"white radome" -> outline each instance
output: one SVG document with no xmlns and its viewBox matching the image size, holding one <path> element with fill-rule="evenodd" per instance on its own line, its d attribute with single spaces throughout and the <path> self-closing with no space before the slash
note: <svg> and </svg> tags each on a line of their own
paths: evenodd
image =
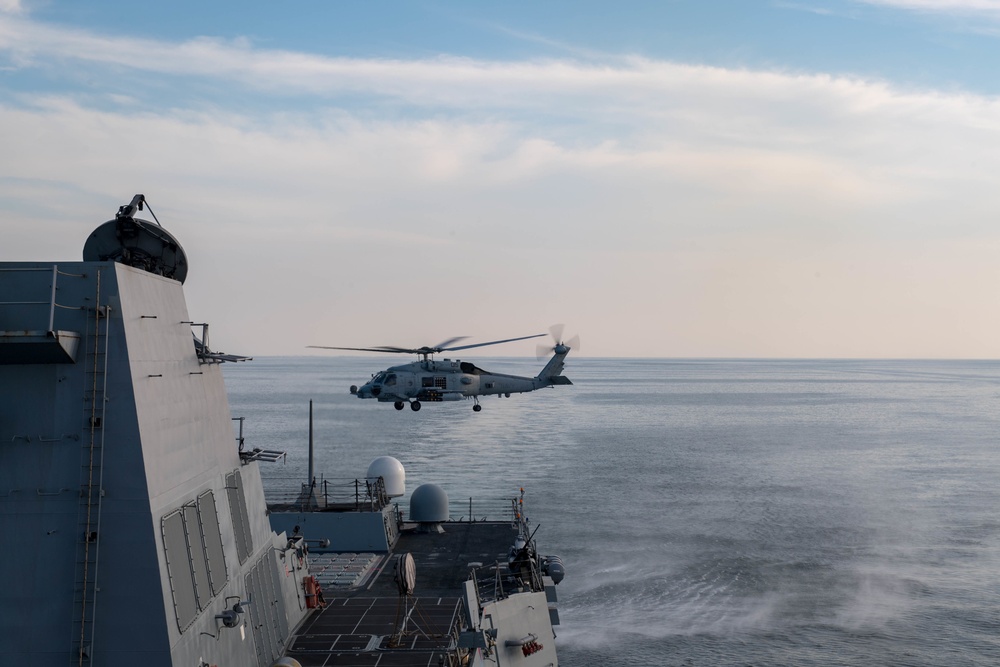
<svg viewBox="0 0 1000 667">
<path fill-rule="evenodd" d="M 366 478 L 368 482 L 375 482 L 379 477 L 383 478 L 387 495 L 391 497 L 399 497 L 405 495 L 405 469 L 399 460 L 390 456 L 382 456 L 373 460 L 367 470 Z"/>
</svg>

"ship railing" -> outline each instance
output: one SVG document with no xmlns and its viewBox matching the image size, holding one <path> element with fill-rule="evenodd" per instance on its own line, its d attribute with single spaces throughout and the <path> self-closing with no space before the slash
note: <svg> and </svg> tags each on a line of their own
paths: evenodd
<svg viewBox="0 0 1000 667">
<path fill-rule="evenodd" d="M 544 590 L 542 575 L 534 539 L 534 535 L 541 526 L 535 525 L 533 530 L 525 511 L 524 502 L 525 492 L 523 486 L 520 490 L 520 496 L 511 500 L 511 512 L 513 516 L 513 522 L 518 532 L 518 540 L 523 546 L 519 553 L 511 555 L 511 567 L 516 569 L 521 579 L 535 591 Z"/>
<path fill-rule="evenodd" d="M 82 310 L 83 305 L 65 305 L 57 302 L 58 280 L 60 276 L 75 278 L 87 277 L 83 274 L 70 273 L 59 270 L 57 263 L 49 267 L 28 267 L 6 268 L 0 269 L 0 273 L 11 274 L 34 272 L 48 272 L 52 274 L 50 291 L 46 298 L 40 295 L 35 299 L 23 301 L 0 301 L 0 306 L 13 306 L 22 307 L 27 306 L 36 307 L 39 312 L 37 319 L 40 325 L 44 325 L 44 331 L 51 333 L 56 331 L 56 317 L 57 309 Z M 19 321 L 11 328 L 15 330 L 29 330 L 34 328 L 29 324 Z M 0 329 L 4 329 L 2 317 L 0 318 Z M 43 319 L 47 314 L 47 320 Z"/>
<path fill-rule="evenodd" d="M 269 507 L 295 511 L 380 511 L 391 503 L 386 490 L 384 480 L 381 476 L 375 480 L 367 480 L 344 478 L 322 478 L 314 479 L 311 484 L 303 483 L 300 478 L 284 478 L 268 476 L 265 480 L 265 497 Z"/>
<path fill-rule="evenodd" d="M 462 514 L 456 516 L 455 511 L 450 512 L 452 521 L 465 522 L 479 522 L 492 521 L 513 522 L 517 520 L 512 507 L 510 499 L 475 499 L 469 496 L 467 504 L 464 503 L 460 506 L 453 506 L 453 511 L 461 507 Z"/>
<path fill-rule="evenodd" d="M 531 523 L 526 515 L 524 504 L 524 489 L 522 488 L 519 496 L 490 502 L 491 515 L 509 523 L 517 532 L 520 551 L 513 545 L 507 563 L 496 563 L 475 568 L 470 571 L 470 579 L 475 582 L 480 601 L 484 603 L 503 599 L 515 592 L 532 591 L 545 591 L 540 561 L 533 538 L 538 526 L 532 532 Z M 469 516 L 473 517 L 472 521 L 487 520 L 486 514 L 478 518 L 482 511 L 484 504 L 474 505 L 471 497 L 469 503 Z"/>
<path fill-rule="evenodd" d="M 475 582 L 478 595 L 481 604 L 486 604 L 504 599 L 515 593 L 530 591 L 536 592 L 544 591 L 541 572 L 536 559 L 532 558 L 516 567 L 516 571 L 512 571 L 508 564 L 497 562 L 493 564 L 475 568 L 470 571 L 470 579 Z"/>
<path fill-rule="evenodd" d="M 467 615 L 465 611 L 465 599 L 459 598 L 449 633 L 449 645 L 450 649 L 446 655 L 447 661 L 446 663 L 447 667 L 459 667 L 463 665 L 469 664 L 468 655 L 468 650 L 460 647 L 460 639 L 462 632 L 469 625 L 466 621 Z"/>
</svg>

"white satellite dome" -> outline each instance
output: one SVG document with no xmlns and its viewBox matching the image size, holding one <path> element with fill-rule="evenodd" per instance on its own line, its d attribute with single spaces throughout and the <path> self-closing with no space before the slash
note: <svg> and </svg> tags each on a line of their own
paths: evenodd
<svg viewBox="0 0 1000 667">
<path fill-rule="evenodd" d="M 366 476 L 367 481 L 372 483 L 382 476 L 387 494 L 390 497 L 399 497 L 405 495 L 405 470 L 400 461 L 390 456 L 382 456 L 373 460 L 368 468 Z"/>
</svg>

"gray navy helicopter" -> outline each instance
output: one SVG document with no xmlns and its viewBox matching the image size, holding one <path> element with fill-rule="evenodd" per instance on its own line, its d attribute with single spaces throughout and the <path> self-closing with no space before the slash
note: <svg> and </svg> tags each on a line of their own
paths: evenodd
<svg viewBox="0 0 1000 667">
<path fill-rule="evenodd" d="M 555 343 L 553 347 L 539 346 L 539 358 L 551 351 L 553 356 L 536 377 L 528 377 L 488 372 L 469 362 L 446 359 L 440 361 L 430 358 L 435 354 L 517 341 L 546 336 L 542 334 L 459 346 L 453 345 L 467 337 L 451 338 L 433 347 L 407 348 L 384 346 L 366 348 L 315 346 L 310 348 L 388 353 L 415 354 L 423 358 L 419 361 L 392 367 L 374 374 L 370 380 L 360 387 L 352 384 L 350 392 L 363 400 L 373 398 L 380 402 L 391 402 L 397 410 L 403 410 L 408 401 L 412 411 L 420 410 L 423 402 L 444 402 L 472 398 L 474 412 L 482 411 L 478 396 L 493 395 L 508 397 L 512 394 L 528 392 L 545 387 L 573 384 L 562 373 L 566 356 L 571 350 L 579 348 L 579 336 L 563 343 L 561 324 L 550 329 Z"/>
</svg>

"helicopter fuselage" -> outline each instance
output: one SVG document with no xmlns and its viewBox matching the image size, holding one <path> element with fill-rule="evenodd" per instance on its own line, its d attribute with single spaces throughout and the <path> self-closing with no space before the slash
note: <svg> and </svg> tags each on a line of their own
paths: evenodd
<svg viewBox="0 0 1000 667">
<path fill-rule="evenodd" d="M 431 355 L 446 351 L 473 348 L 540 337 L 545 334 L 540 334 L 468 345 L 454 346 L 462 337 L 450 339 L 434 347 L 406 348 L 387 346 L 370 348 L 321 346 L 309 346 L 324 349 L 390 353 L 413 353 L 423 356 L 422 360 L 392 367 L 374 374 L 371 379 L 360 387 L 351 385 L 350 392 L 360 398 L 393 403 L 396 410 L 401 410 L 408 404 L 413 411 L 420 411 L 422 401 L 435 402 L 454 401 L 469 397 L 474 400 L 473 410 L 478 412 L 482 409 L 478 397 L 484 395 L 509 396 L 514 393 L 522 393 L 557 385 L 572 385 L 571 381 L 562 374 L 565 358 L 574 346 L 578 345 L 578 336 L 568 343 L 561 342 L 561 325 L 551 330 L 556 343 L 551 349 L 553 355 L 536 377 L 530 377 L 488 372 L 469 362 L 448 359 L 434 360 Z"/>
<path fill-rule="evenodd" d="M 570 380 L 561 374 L 566 356 L 571 348 L 559 342 L 553 349 L 554 355 L 536 377 L 530 377 L 488 372 L 469 362 L 447 359 L 441 360 L 427 359 L 388 368 L 373 375 L 371 379 L 361 387 L 351 386 L 351 393 L 363 399 L 375 399 L 380 402 L 392 402 L 397 410 L 402 410 L 407 403 L 413 411 L 419 411 L 422 402 L 441 402 L 472 398 L 475 403 L 473 409 L 480 412 L 479 396 L 492 395 L 508 397 L 512 394 L 528 392 L 547 387 L 573 384 Z"/>
<path fill-rule="evenodd" d="M 360 398 L 374 398 L 381 402 L 392 402 L 413 400 L 435 402 L 459 400 L 465 398 L 484 395 L 506 395 L 532 391 L 553 384 L 538 378 L 526 377 L 488 372 L 469 362 L 445 359 L 422 361 L 391 367 L 374 375 L 371 380 L 353 392 Z"/>
</svg>

